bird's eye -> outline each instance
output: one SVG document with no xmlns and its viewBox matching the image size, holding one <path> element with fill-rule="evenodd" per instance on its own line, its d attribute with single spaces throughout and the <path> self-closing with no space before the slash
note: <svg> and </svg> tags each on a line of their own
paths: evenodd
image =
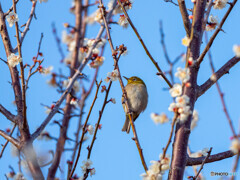
<svg viewBox="0 0 240 180">
<path fill-rule="evenodd" d="M 133 81 L 136 81 L 136 78 L 133 78 Z"/>
</svg>

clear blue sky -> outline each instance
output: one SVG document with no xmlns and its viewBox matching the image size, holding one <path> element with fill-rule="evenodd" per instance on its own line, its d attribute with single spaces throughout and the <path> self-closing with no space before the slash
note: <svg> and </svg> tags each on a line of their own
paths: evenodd
<svg viewBox="0 0 240 180">
<path fill-rule="evenodd" d="M 150 118 L 152 112 L 160 113 L 165 112 L 171 119 L 174 115 L 167 110 L 172 100 L 168 91 L 162 89 L 167 87 L 165 82 L 155 75 L 157 71 L 147 56 L 131 28 L 125 29 L 116 25 L 112 25 L 111 30 L 114 46 L 125 44 L 129 51 L 127 56 L 122 57 L 119 63 L 122 75 L 129 76 L 137 75 L 145 81 L 149 94 L 149 101 L 147 109 L 140 116 L 136 122 L 136 128 L 148 167 L 151 160 L 158 160 L 159 156 L 166 144 L 170 130 L 170 123 L 156 126 Z M 109 97 L 116 98 L 117 104 L 108 104 L 104 112 L 101 123 L 103 127 L 98 133 L 96 142 L 93 148 L 91 159 L 97 174 L 88 179 L 100 179 L 131 180 L 140 179 L 139 175 L 144 172 L 136 146 L 132 139 L 132 132 L 129 136 L 121 131 L 125 116 L 122 108 L 121 99 L 122 93 L 118 82 L 114 82 Z M 160 43 L 159 20 L 163 21 L 166 43 L 169 55 L 172 60 L 180 54 L 185 52 L 186 48 L 181 44 L 181 40 L 185 35 L 180 13 L 177 7 L 162 0 L 147 1 L 135 1 L 129 14 L 150 51 L 163 70 L 168 69 Z M 23 45 L 23 63 L 32 63 L 32 57 L 36 55 L 40 34 L 44 33 L 41 51 L 44 55 L 44 66 L 54 65 L 54 72 L 61 68 L 68 73 L 64 65 L 60 63 L 61 58 L 51 31 L 51 22 L 56 23 L 57 32 L 60 37 L 65 21 L 74 25 L 74 16 L 68 12 L 72 1 L 58 0 L 50 0 L 46 3 L 37 4 L 37 20 L 34 19 Z M 192 131 L 189 143 L 192 151 L 197 151 L 207 147 L 213 147 L 212 153 L 218 153 L 229 149 L 231 132 L 229 127 L 215 86 L 214 86 L 198 100 L 195 106 L 200 118 L 197 128 Z M 52 88 L 45 83 L 50 78 L 37 74 L 30 81 L 30 87 L 27 93 L 28 117 L 31 132 L 33 132 L 46 117 L 45 110 L 39 103 L 50 105 L 61 96 Z M 239 5 L 238 3 L 223 27 L 224 32 L 220 32 L 211 49 L 214 62 L 217 69 L 233 56 L 232 48 L 233 44 L 240 44 Z M 226 103 L 235 127 L 237 128 L 240 116 L 239 111 L 240 66 L 238 63 L 232 70 L 219 81 L 225 96 Z M 2 62 L 0 68 L 0 103 L 16 115 L 16 108 L 12 103 L 14 96 L 9 83 L 10 77 L 8 67 Z M 220 172 L 231 172 L 234 158 L 225 160 L 204 166 L 203 175 L 208 179 L 215 179 L 209 175 L 211 171 Z M 8 165 L 11 164 L 17 172 L 17 163 L 18 159 L 11 156 L 10 146 L 8 146 L 3 157 L 0 161 L 0 179 L 4 179 L 4 173 L 9 171 Z M 105 52 L 105 61 L 100 70 L 98 81 L 105 78 L 107 73 L 113 70 L 113 62 L 109 45 L 107 45 Z M 30 1 L 20 1 L 17 6 L 21 26 L 25 23 L 30 11 L 31 5 Z M 206 57 L 200 68 L 198 83 L 203 83 L 210 77 L 211 73 L 208 60 Z M 105 95 L 100 93 L 90 118 L 90 123 L 95 124 Z M 55 150 L 55 142 L 50 141 L 46 142 L 36 141 L 35 146 L 37 152 L 45 152 L 49 150 Z M 100 25 L 88 26 L 87 38 L 94 38 Z M 50 132 L 52 136 L 58 137 L 59 130 L 57 126 L 50 123 L 46 130 Z M 67 136 L 74 137 L 77 119 L 72 119 Z M 87 152 L 86 148 L 90 143 L 90 139 L 84 144 L 79 165 L 82 160 L 86 160 Z M 1 129 L 11 127 L 10 122 L 1 115 Z M 66 153 L 62 156 L 61 166 L 67 168 L 66 162 L 72 154 Z M 5 12 L 11 5 L 11 1 L 0 0 Z M 16 43 L 14 36 L 15 28 L 8 28 L 14 47 Z M 83 72 L 92 79 L 94 71 L 86 67 Z M 6 59 L 2 42 L 0 42 L 0 57 Z M 85 110 L 87 113 L 94 94 L 92 92 Z M 211 12 L 215 15 L 219 15 L 220 20 L 225 10 Z M 190 166 L 186 171 L 186 176 L 194 174 Z M 184 62 L 179 62 L 176 67 L 184 67 Z M 81 169 L 78 165 L 76 174 L 81 175 Z M 48 167 L 44 167 L 42 172 L 47 175 Z M 52 120 L 59 120 L 62 116 L 56 115 Z M 73 143 L 67 142 L 65 147 L 72 147 Z M 63 45 L 65 55 L 67 55 L 67 48 Z M 2 145 L 5 141 L 1 136 L 0 142 Z M 105 6 L 109 1 L 104 1 Z M 61 178 L 61 173 L 56 174 Z M 168 153 L 172 152 L 170 147 Z M 91 11 L 96 10 L 92 7 Z M 114 20 L 119 19 L 115 16 Z M 240 179 L 239 173 L 237 179 Z"/>
</svg>

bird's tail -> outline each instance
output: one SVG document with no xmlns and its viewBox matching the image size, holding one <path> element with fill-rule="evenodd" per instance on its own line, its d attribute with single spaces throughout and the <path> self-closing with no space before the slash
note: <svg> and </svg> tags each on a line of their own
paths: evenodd
<svg viewBox="0 0 240 180">
<path fill-rule="evenodd" d="M 129 118 L 126 114 L 126 119 L 122 129 L 122 131 L 126 131 L 128 134 L 130 132 L 131 122 L 130 124 Z"/>
<path fill-rule="evenodd" d="M 128 114 L 127 116 L 126 114 L 126 119 L 122 129 L 122 131 L 125 131 L 129 134 L 131 128 L 131 124 L 129 118 Z M 133 121 L 135 121 L 139 115 L 140 114 L 133 113 Z"/>
</svg>

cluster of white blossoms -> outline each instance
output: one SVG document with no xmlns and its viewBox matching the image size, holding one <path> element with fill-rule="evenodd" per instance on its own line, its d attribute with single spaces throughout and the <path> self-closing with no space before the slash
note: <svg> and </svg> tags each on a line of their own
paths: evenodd
<svg viewBox="0 0 240 180">
<path fill-rule="evenodd" d="M 72 87 L 75 92 L 79 92 L 80 88 L 80 85 L 78 81 L 76 80 L 73 85 L 73 87 Z M 69 83 L 69 78 L 68 80 L 64 80 L 63 83 L 63 87 L 67 88 L 65 87 L 67 87 Z"/>
<path fill-rule="evenodd" d="M 189 102 L 190 100 L 188 96 L 186 95 L 182 95 L 182 85 L 180 84 L 174 84 L 172 88 L 169 91 L 172 97 L 176 97 L 176 102 L 171 103 L 168 109 L 168 110 L 173 112 L 177 112 L 180 114 L 179 119 L 183 122 L 187 120 L 187 118 L 192 112 L 190 109 Z M 189 68 L 181 69 L 183 68 L 178 68 L 176 74 L 175 72 L 175 76 L 179 78 L 182 82 L 183 83 L 187 83 L 187 85 L 190 78 L 190 72 Z"/>
<path fill-rule="evenodd" d="M 233 51 L 235 55 L 235 56 L 239 58 L 240 56 L 240 45 L 234 45 L 233 47 Z"/>
<path fill-rule="evenodd" d="M 197 111 L 195 109 L 193 112 L 191 124 L 191 130 L 193 130 L 197 125 L 198 119 L 199 121 L 199 116 Z"/>
<path fill-rule="evenodd" d="M 228 3 L 228 0 L 216 0 L 212 3 L 214 4 L 213 8 L 216 9 L 221 9 L 225 8 L 227 3 Z"/>
<path fill-rule="evenodd" d="M 113 81 L 117 81 L 119 76 L 119 74 L 117 70 L 118 69 L 113 70 L 112 72 L 108 72 L 107 75 L 107 79 L 106 77 L 105 82 L 109 82 L 110 80 Z"/>
<path fill-rule="evenodd" d="M 162 154 L 160 154 L 159 159 L 161 160 L 157 161 L 150 161 L 151 165 L 148 170 L 146 175 L 146 173 L 141 174 L 141 175 L 143 178 L 143 180 L 162 180 L 164 172 L 170 168 L 170 157 L 171 156 L 167 155 L 163 158 L 162 159 Z M 160 169 L 160 165 L 161 167 L 161 172 Z"/>
<path fill-rule="evenodd" d="M 209 17 L 209 21 L 207 26 L 206 27 L 206 31 L 210 31 L 214 30 L 219 23 L 218 22 L 218 17 L 216 16 L 210 15 Z"/>
<path fill-rule="evenodd" d="M 132 1 L 128 0 L 121 0 L 121 2 L 125 9 L 126 10 L 132 9 Z M 117 2 L 116 6 L 113 11 L 114 16 L 115 15 L 118 14 L 123 13 L 122 9 L 119 3 Z M 112 0 L 108 3 L 108 8 L 110 11 L 113 7 L 113 5 L 114 1 Z"/>
<path fill-rule="evenodd" d="M 231 143 L 230 149 L 234 154 L 238 154 L 236 153 L 240 152 L 240 139 L 238 138 L 234 138 Z"/>
<path fill-rule="evenodd" d="M 86 18 L 86 22 L 90 24 L 99 23 L 101 23 L 99 24 L 103 23 L 103 18 L 102 13 L 100 9 L 98 9 Z"/>
<path fill-rule="evenodd" d="M 6 17 L 7 22 L 8 22 L 10 27 L 11 27 L 15 24 L 14 23 L 19 21 L 18 15 L 16 13 L 12 12 L 10 12 Z"/>
<path fill-rule="evenodd" d="M 161 124 L 169 122 L 169 120 L 166 114 L 164 113 L 160 114 L 160 115 L 156 113 L 151 113 L 151 115 L 150 115 L 155 124 Z"/>
<path fill-rule="evenodd" d="M 92 135 L 94 132 L 94 127 L 92 125 L 88 125 L 87 130 L 90 135 Z"/>
<path fill-rule="evenodd" d="M 84 174 L 88 171 L 86 170 L 90 170 L 90 174 L 91 176 L 95 174 L 96 172 L 95 168 L 91 168 L 92 162 L 90 159 L 86 159 L 88 160 L 82 162 L 83 164 L 81 167 L 83 174 Z"/>
<path fill-rule="evenodd" d="M 6 174 L 6 177 L 9 178 L 16 180 L 27 180 L 21 172 L 18 172 L 17 174 L 14 172 L 10 172 Z"/>
<path fill-rule="evenodd" d="M 22 63 L 22 58 L 19 57 L 21 56 L 16 55 L 13 53 L 12 52 L 10 56 L 8 56 L 7 61 L 9 65 L 9 66 L 14 67 L 20 63 L 21 61 Z"/>
</svg>

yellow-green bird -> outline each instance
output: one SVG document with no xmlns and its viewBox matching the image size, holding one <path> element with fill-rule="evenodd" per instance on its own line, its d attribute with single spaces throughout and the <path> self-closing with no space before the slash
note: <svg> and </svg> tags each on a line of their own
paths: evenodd
<svg viewBox="0 0 240 180">
<path fill-rule="evenodd" d="M 138 77 L 134 76 L 129 78 L 127 78 L 123 76 L 127 81 L 128 82 L 125 88 L 129 102 L 130 108 L 133 113 L 133 121 L 134 121 L 138 118 L 139 114 L 145 110 L 147 106 L 148 101 L 148 97 L 147 88 L 143 80 Z M 124 101 L 124 97 L 122 97 L 122 104 L 126 115 L 126 119 L 124 125 L 122 129 L 122 131 L 126 131 L 128 134 L 130 131 L 131 126 L 130 122 L 129 117 L 127 114 L 127 109 Z"/>
</svg>

